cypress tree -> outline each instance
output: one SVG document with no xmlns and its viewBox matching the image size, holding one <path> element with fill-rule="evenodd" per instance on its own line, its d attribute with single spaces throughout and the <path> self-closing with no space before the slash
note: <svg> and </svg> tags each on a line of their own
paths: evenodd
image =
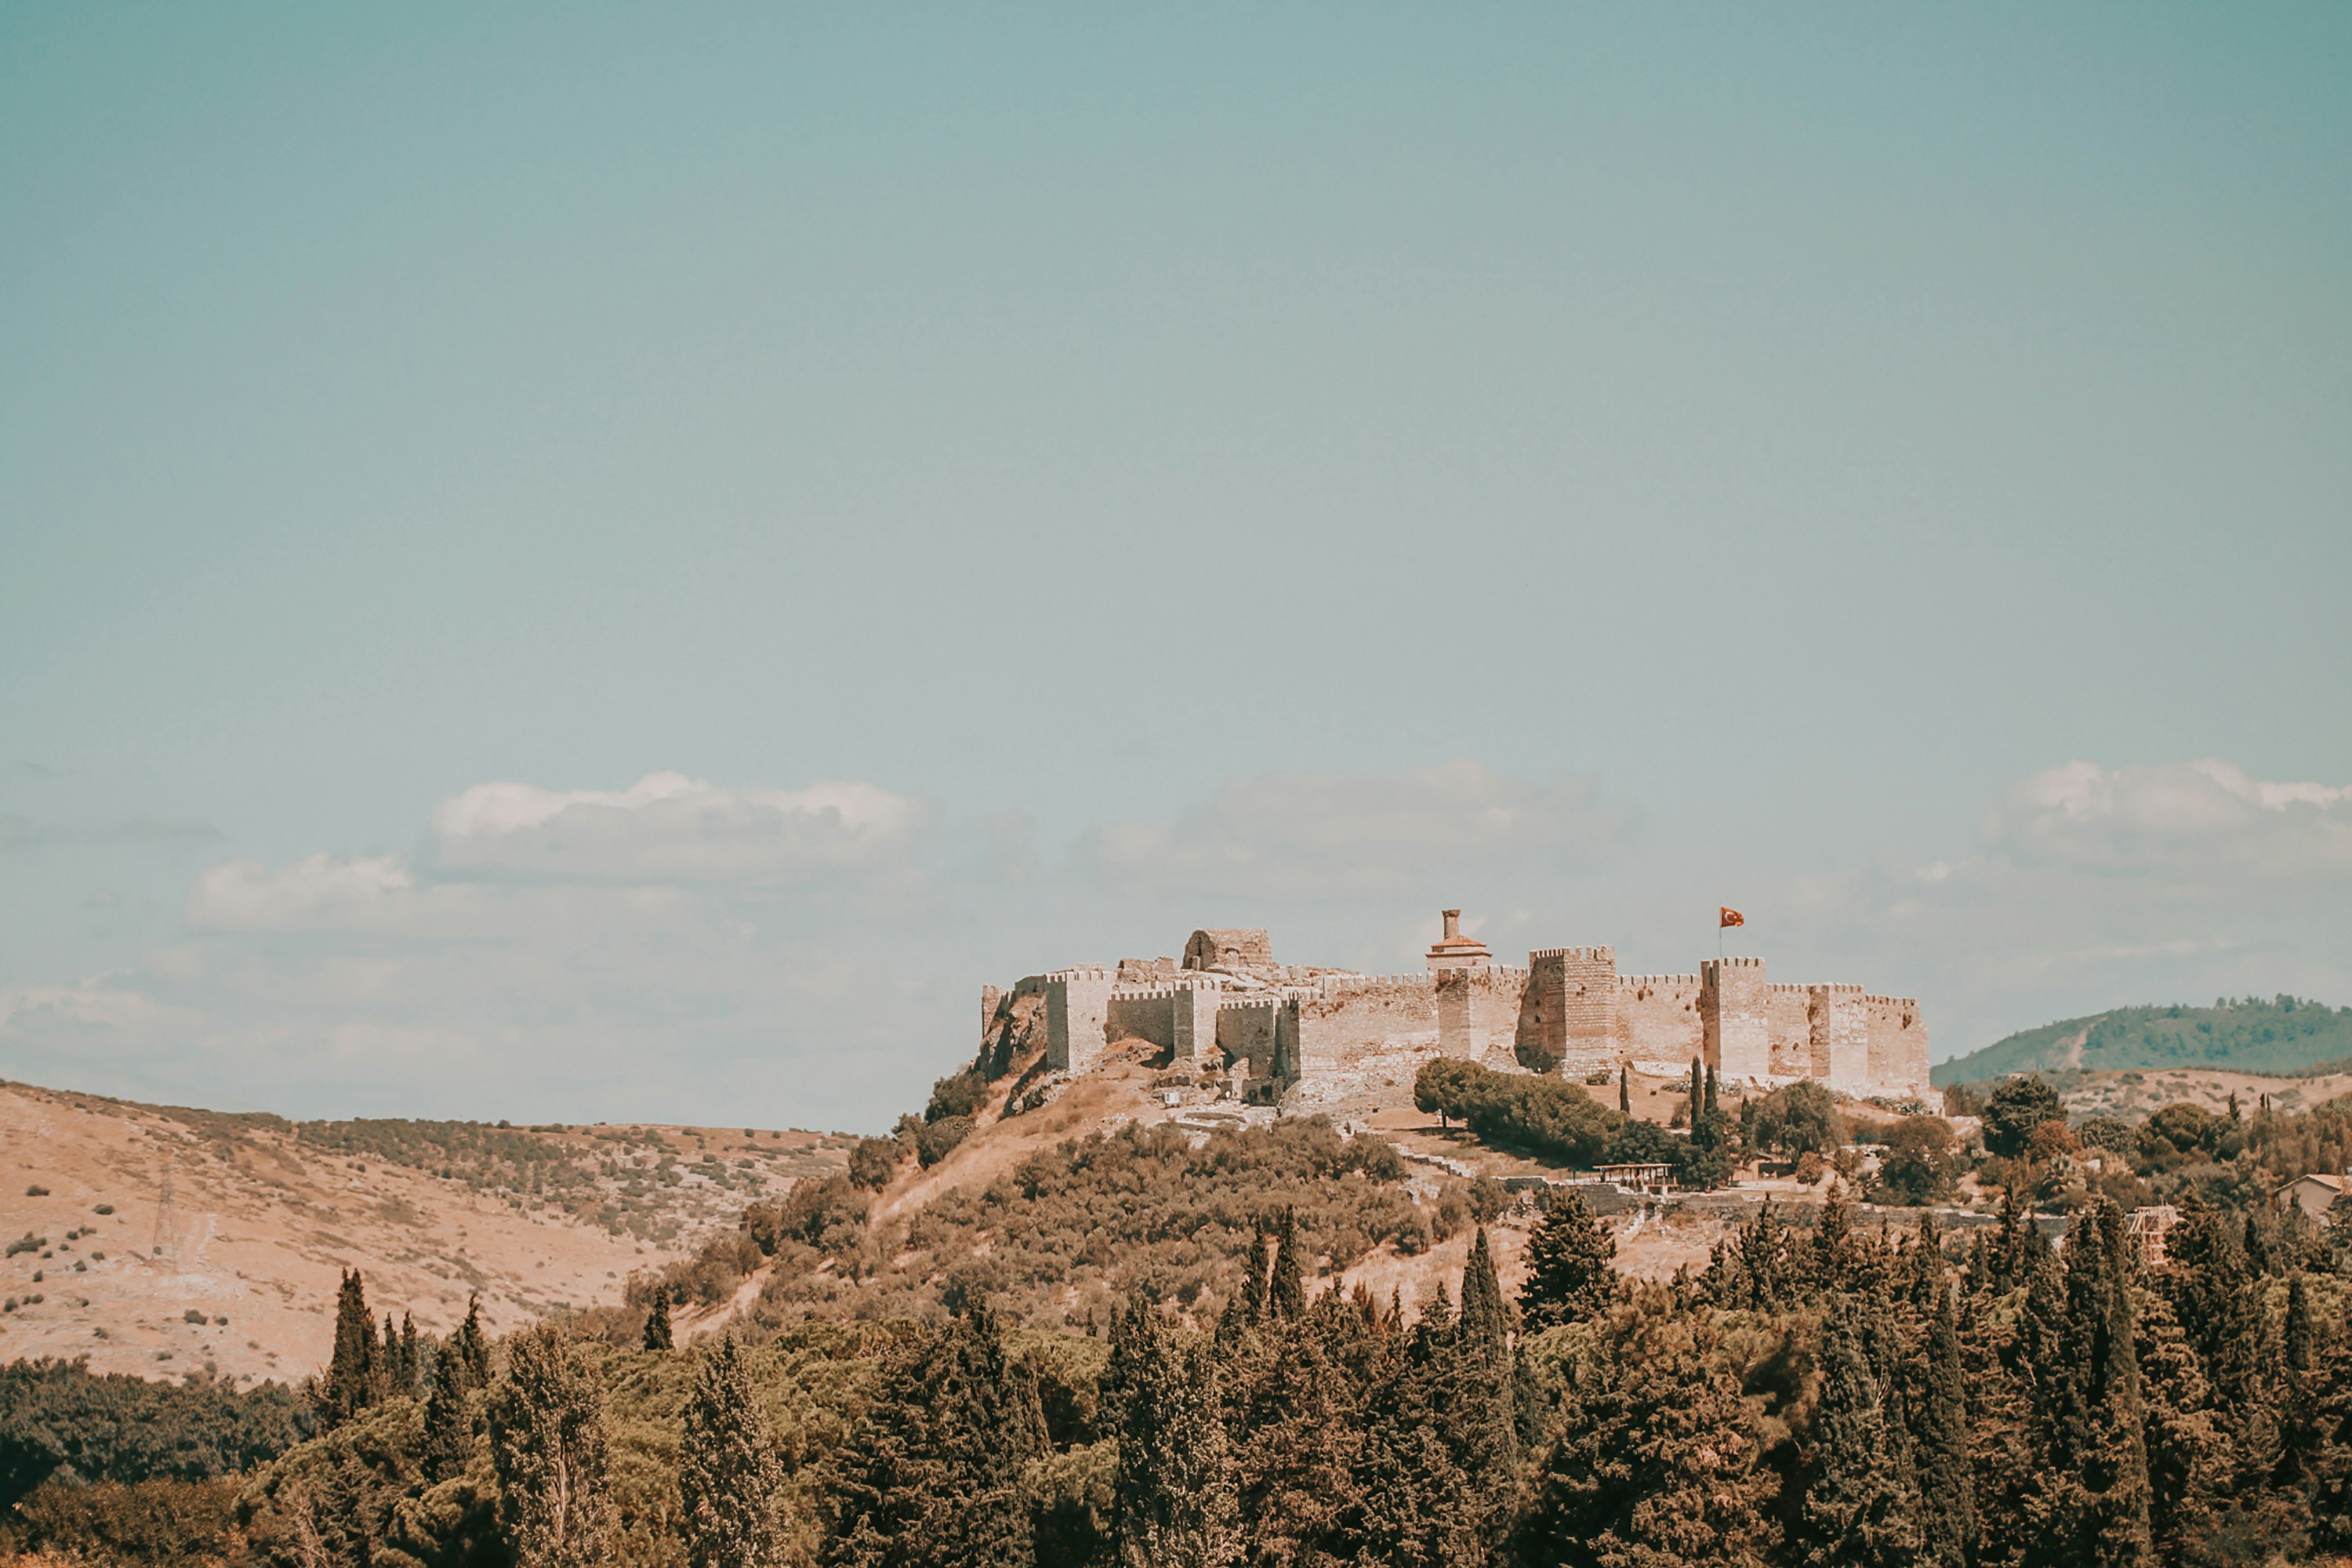
<svg viewBox="0 0 2352 1568">
<path fill-rule="evenodd" d="M 1267 1316 L 1275 1321 L 1294 1321 L 1303 1316 L 1306 1309 L 1301 1245 L 1295 1208 L 1286 1207 L 1278 1224 L 1278 1239 L 1270 1271 L 1267 1290 Z"/>
<path fill-rule="evenodd" d="M 380 1397 L 394 1396 L 406 1392 L 402 1344 L 399 1332 L 391 1314 L 388 1310 L 384 1316 L 378 1365 L 381 1388 Z"/>
<path fill-rule="evenodd" d="M 1908 1404 L 1917 1488 L 1922 1563 L 1936 1568 L 1960 1568 L 1971 1559 L 1977 1534 L 1967 1380 L 1953 1301 L 1948 1292 L 1938 1290 L 1936 1297 L 1923 1350 L 1917 1396 Z"/>
<path fill-rule="evenodd" d="M 382 1347 L 364 1299 L 363 1283 L 359 1270 L 343 1272 L 338 1296 L 334 1341 L 328 1373 L 314 1394 L 322 1425 L 331 1428 L 376 1403 L 383 1391 Z"/>
<path fill-rule="evenodd" d="M 1718 1114 L 1718 1070 L 1710 1063 L 1706 1068 L 1704 1081 L 1704 1110 L 1711 1117 Z"/>
<path fill-rule="evenodd" d="M 2188 1562 L 2197 1555 L 2192 1547 L 2209 1534 L 2231 1465 L 2231 1446 L 2210 1409 L 2210 1389 L 2196 1356 L 2163 1294 L 2151 1292 L 2135 1331 L 2146 1407 L 2145 1432 L 2150 1482 L 2150 1535 L 2159 1563 Z"/>
<path fill-rule="evenodd" d="M 1583 1321 L 1605 1310 L 1615 1290 L 1614 1241 L 1593 1219 L 1580 1195 L 1571 1191 L 1551 1194 L 1528 1244 L 1529 1275 L 1518 1297 L 1523 1320 L 1531 1331 Z"/>
<path fill-rule="evenodd" d="M 1516 1534 L 1521 1561 L 1574 1568 L 1660 1568 L 1704 1563 L 1712 1568 L 1761 1568 L 1778 1543 L 1778 1529 L 1763 1510 L 1774 1483 L 1762 1466 L 1754 1415 L 1740 1396 L 1738 1380 L 1704 1339 L 1701 1324 L 1688 1319 L 1635 1325 L 1626 1339 L 1612 1341 L 1589 1380 L 1570 1392 L 1559 1432 L 1536 1477 L 1533 1494 Z"/>
<path fill-rule="evenodd" d="M 1220 1385 L 1233 1390 L 1228 1431 L 1233 1483 L 1241 1521 L 1241 1559 L 1255 1563 L 1307 1563 L 1351 1557 L 1358 1503 L 1354 1477 L 1362 1445 L 1367 1393 L 1381 1351 L 1369 1296 L 1352 1304 L 1328 1291 L 1317 1299 L 1295 1331 L 1266 1336 Z"/>
<path fill-rule="evenodd" d="M 436 1360 L 425 1409 L 423 1438 L 418 1461 L 428 1481 L 436 1483 L 463 1472 L 470 1465 L 475 1450 L 476 1417 L 468 1394 L 467 1363 L 446 1347 Z"/>
<path fill-rule="evenodd" d="M 642 1349 L 650 1352 L 668 1352 L 674 1348 L 669 1297 L 666 1284 L 656 1283 L 649 1299 L 642 1335 Z"/>
<path fill-rule="evenodd" d="M 1916 1558 L 1922 1542 L 1907 1478 L 1902 1466 L 1888 1462 L 1900 1434 L 1889 1416 L 1885 1392 L 1867 1358 L 1853 1298 L 1841 1295 L 1824 1327 L 1820 1395 L 1814 1420 L 1814 1473 L 1803 1500 L 1804 1563 L 1811 1568 L 1907 1568 Z"/>
<path fill-rule="evenodd" d="M 601 1568 L 612 1561 L 612 1523 L 608 1485 L 609 1441 L 600 1376 L 587 1356 L 551 1324 L 540 1323 L 518 1335 L 509 1344 L 507 1377 L 493 1388 L 488 1406 L 492 1457 L 499 1479 L 500 1519 L 518 1568 Z"/>
<path fill-rule="evenodd" d="M 420 1335 L 411 1313 L 404 1309 L 401 1333 L 401 1353 L 402 1373 L 399 1391 L 404 1396 L 415 1397 L 421 1390 L 425 1372 L 424 1356 Z"/>
<path fill-rule="evenodd" d="M 853 1568 L 1026 1568 L 1034 1562 L 1033 1521 L 1023 1489 L 1023 1469 L 1048 1446 L 1034 1382 L 1007 1359 L 992 1312 L 974 1305 L 944 1327 L 919 1333 L 892 1351 L 866 1415 L 832 1461 L 830 1529 L 823 1561 Z"/>
<path fill-rule="evenodd" d="M 785 1478 L 764 1416 L 754 1396 L 744 1358 L 731 1333 L 727 1333 L 702 1357 L 684 1418 L 678 1479 L 682 1526 L 689 1568 L 777 1568 L 786 1561 L 782 1501 Z"/>
<path fill-rule="evenodd" d="M 1222 1568 L 1235 1561 L 1240 1548 L 1240 1522 L 1213 1355 L 1197 1337 L 1172 1330 L 1151 1308 L 1131 1301 L 1114 1334 L 1113 1361 L 1105 1380 L 1117 1390 L 1118 1464 L 1114 1487 L 1114 1528 L 1121 1563 L 1134 1568 Z"/>
<path fill-rule="evenodd" d="M 2112 1203 L 2103 1200 L 2092 1213 L 2078 1219 L 2066 1253 L 2063 1321 L 2059 1347 L 2050 1357 L 2037 1411 L 2036 1445 L 2049 1485 L 2037 1513 L 2041 1548 L 2034 1561 L 2100 1568 L 2143 1568 L 2153 1562 L 2147 1455 L 2126 1271 L 2128 1268 L 2122 1216 Z"/>
<path fill-rule="evenodd" d="M 1273 1237 L 1269 1229 L 1261 1223 L 1255 1228 L 1241 1299 L 1249 1322 L 1262 1321 L 1266 1314 L 1268 1280 L 1275 1264 Z"/>
<path fill-rule="evenodd" d="M 467 1315 L 452 1337 L 446 1353 L 457 1363 L 462 1373 L 461 1382 L 457 1385 L 460 1393 L 488 1387 L 490 1375 L 488 1342 L 480 1323 L 480 1305 L 478 1294 L 470 1294 Z"/>
<path fill-rule="evenodd" d="M 1619 1108 L 1622 1114 L 1630 1116 L 1632 1112 L 1630 1094 L 1630 1064 L 1621 1063 L 1619 1085 Z"/>
<path fill-rule="evenodd" d="M 1505 1305 L 1484 1226 L 1477 1228 L 1463 1278 L 1461 1323 L 1466 1342 L 1489 1364 L 1501 1369 L 1509 1360 L 1510 1345 Z"/>
</svg>

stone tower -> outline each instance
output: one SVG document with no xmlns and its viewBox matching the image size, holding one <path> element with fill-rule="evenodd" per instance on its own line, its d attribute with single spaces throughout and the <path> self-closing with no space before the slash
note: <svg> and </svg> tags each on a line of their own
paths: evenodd
<svg viewBox="0 0 2352 1568">
<path fill-rule="evenodd" d="M 1725 1078 L 1760 1079 L 1769 1077 L 1772 1068 L 1765 961 L 1759 957 L 1735 957 L 1702 962 L 1700 1002 L 1703 1053 L 1706 1062 Z"/>
</svg>

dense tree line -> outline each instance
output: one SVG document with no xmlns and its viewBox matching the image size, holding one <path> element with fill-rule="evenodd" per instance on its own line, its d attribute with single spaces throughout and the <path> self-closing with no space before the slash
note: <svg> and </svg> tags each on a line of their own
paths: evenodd
<svg viewBox="0 0 2352 1568">
<path fill-rule="evenodd" d="M 1534 1224 L 1527 1285 L 1507 1300 L 1482 1231 L 1444 1288 L 1414 1304 L 1323 1287 L 1295 1214 L 1262 1214 L 1233 1294 L 1211 1310 L 1131 1290 L 1093 1331 L 1017 1330 L 978 1299 L 942 1317 L 850 1330 L 810 1324 L 759 1344 L 722 1336 L 684 1349 L 619 1349 L 546 1322 L 508 1341 L 494 1376 L 454 1343 L 432 1346 L 424 1394 L 389 1390 L 257 1473 L 235 1505 L 250 1559 L 290 1565 L 824 1564 L 830 1568 L 1061 1564 L 1751 1565 L 1939 1564 L 1948 1568 L 2316 1563 L 2352 1551 L 2352 1361 L 2344 1283 L 2311 1236 L 2192 1203 L 2168 1263 L 2149 1268 L 2112 1204 L 2078 1215 L 2060 1247 L 2020 1208 L 1965 1236 L 1866 1225 L 1840 1199 L 1798 1216 L 1769 1205 L 1717 1247 L 1704 1270 L 1638 1284 L 1614 1272 L 1610 1236 L 1570 1195 Z"/>
</svg>

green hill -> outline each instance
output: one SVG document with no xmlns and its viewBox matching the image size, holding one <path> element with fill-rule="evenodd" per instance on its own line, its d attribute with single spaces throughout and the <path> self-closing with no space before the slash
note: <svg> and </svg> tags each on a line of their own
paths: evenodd
<svg viewBox="0 0 2352 1568">
<path fill-rule="evenodd" d="M 1937 1086 L 1992 1079 L 2021 1071 L 2141 1069 L 2193 1067 L 2294 1075 L 2352 1057 L 2352 1007 L 2336 1008 L 2283 994 L 2273 999 L 2222 999 L 2212 1006 L 2137 1006 L 2058 1022 L 2011 1036 L 1975 1052 L 1934 1066 L 1931 1079 Z"/>
</svg>

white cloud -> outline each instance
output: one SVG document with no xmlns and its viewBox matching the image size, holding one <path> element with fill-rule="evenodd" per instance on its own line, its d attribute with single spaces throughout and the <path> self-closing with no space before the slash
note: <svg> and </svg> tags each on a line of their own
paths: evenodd
<svg viewBox="0 0 2352 1568">
<path fill-rule="evenodd" d="M 2232 763 L 2209 759 L 2187 763 L 2137 764 L 2110 769 L 2079 761 L 2035 773 L 2011 789 L 1989 815 L 1984 836 L 1990 850 L 2020 865 L 2068 867 L 2088 871 L 2235 880 L 2328 877 L 2352 871 L 2352 789 L 2310 784 L 2256 781 Z"/>
<path fill-rule="evenodd" d="M 398 858 L 341 858 L 318 853 L 275 871 L 250 858 L 238 857 L 199 874 L 191 890 L 185 915 L 192 925 L 212 930 L 257 931 L 365 927 L 378 923 L 397 901 L 415 891 L 415 879 Z"/>
<path fill-rule="evenodd" d="M 620 791 L 557 791 L 520 783 L 481 784 L 439 804 L 431 816 L 436 869 L 448 873 L 639 883 L 791 882 L 845 869 L 870 869 L 901 858 L 924 818 L 921 804 L 862 781 L 824 781 L 800 790 L 720 787 L 671 772 L 657 772 Z"/>
<path fill-rule="evenodd" d="M 1205 807 L 1166 821 L 1120 823 L 1102 828 L 1081 846 L 1080 862 L 1115 883 L 1140 889 L 1292 900 L 1407 896 L 1423 890 L 1433 879 L 1516 870 L 1551 873 L 1591 866 L 1622 846 L 1631 828 L 1631 813 L 1605 800 L 1591 775 L 1556 774 L 1540 782 L 1504 775 L 1480 763 L 1462 759 L 1434 767 L 1386 772 L 1276 773 L 1231 779 Z"/>
</svg>

